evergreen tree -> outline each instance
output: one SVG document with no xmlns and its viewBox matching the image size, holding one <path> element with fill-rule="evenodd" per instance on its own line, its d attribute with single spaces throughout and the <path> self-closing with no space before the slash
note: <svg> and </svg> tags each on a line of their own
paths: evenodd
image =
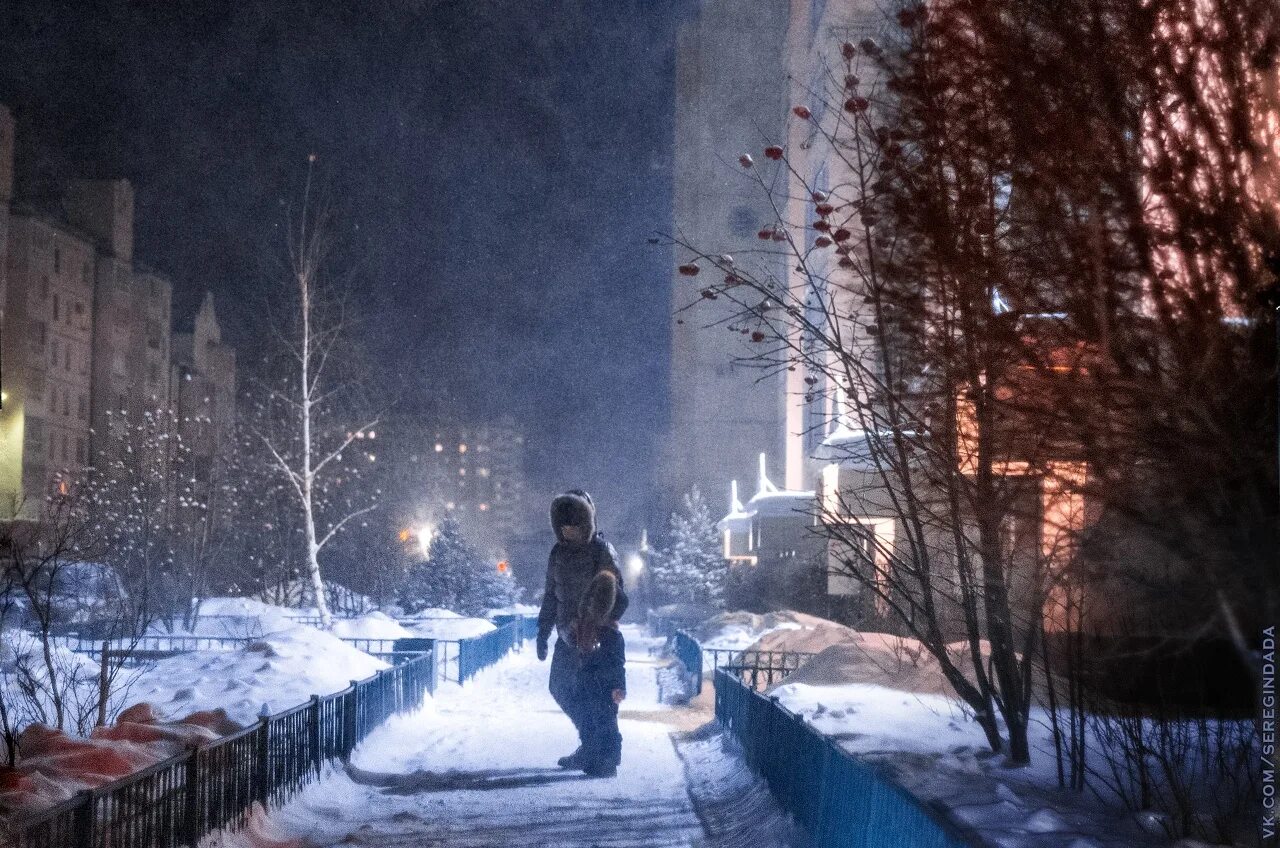
<svg viewBox="0 0 1280 848">
<path fill-rule="evenodd" d="M 482 616 L 488 609 L 514 603 L 516 599 L 514 580 L 465 539 L 457 522 L 447 518 L 429 544 L 426 558 L 411 567 L 400 592 L 400 604 L 410 614 L 429 608 L 445 608 L 469 616 Z"/>
<path fill-rule="evenodd" d="M 656 553 L 652 566 L 653 584 L 659 595 L 669 600 L 716 608 L 723 606 L 724 590 L 728 572 L 727 563 L 721 552 L 721 540 L 708 504 L 698 488 L 694 487 L 683 499 L 682 508 L 671 515 L 667 544 Z"/>
</svg>

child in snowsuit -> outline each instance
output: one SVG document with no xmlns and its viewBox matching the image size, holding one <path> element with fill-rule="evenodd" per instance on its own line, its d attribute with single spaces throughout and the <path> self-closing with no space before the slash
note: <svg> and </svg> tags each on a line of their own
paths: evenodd
<svg viewBox="0 0 1280 848">
<path fill-rule="evenodd" d="M 618 586 L 616 576 L 608 571 L 601 571 L 594 576 L 583 597 L 578 618 L 574 626 L 575 644 L 583 656 L 577 695 L 583 730 L 583 748 L 579 765 L 588 775 L 608 777 L 615 775 L 621 758 L 621 736 L 618 724 L 619 705 L 626 695 L 625 666 L 625 641 L 615 621 L 609 616 L 616 599 Z"/>
</svg>

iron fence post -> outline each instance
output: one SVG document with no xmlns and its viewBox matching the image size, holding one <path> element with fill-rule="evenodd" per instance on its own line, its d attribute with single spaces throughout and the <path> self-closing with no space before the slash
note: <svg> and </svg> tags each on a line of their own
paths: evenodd
<svg viewBox="0 0 1280 848">
<path fill-rule="evenodd" d="M 80 799 L 80 807 L 76 810 L 75 826 L 76 848 L 96 848 L 97 840 L 93 790 L 84 790 L 77 794 Z"/>
<path fill-rule="evenodd" d="M 199 787 L 200 789 L 199 750 L 194 748 L 190 753 L 185 767 L 185 792 L 184 819 L 181 833 L 185 845 L 195 848 L 203 835 L 203 823 L 200 815 L 201 809 Z"/>
<path fill-rule="evenodd" d="M 269 716 L 261 715 L 257 731 L 256 745 L 257 761 L 256 776 L 257 782 L 255 799 L 266 809 L 270 792 L 270 761 Z"/>
<path fill-rule="evenodd" d="M 357 680 L 350 680 L 350 692 L 348 692 L 344 701 L 343 730 L 343 759 L 347 761 L 352 753 L 356 744 L 357 723 L 356 719 L 358 690 Z"/>
<path fill-rule="evenodd" d="M 314 694 L 310 698 L 309 719 L 309 730 L 311 750 L 311 765 L 316 775 L 320 774 L 323 758 L 321 739 L 321 720 L 320 697 Z"/>
</svg>

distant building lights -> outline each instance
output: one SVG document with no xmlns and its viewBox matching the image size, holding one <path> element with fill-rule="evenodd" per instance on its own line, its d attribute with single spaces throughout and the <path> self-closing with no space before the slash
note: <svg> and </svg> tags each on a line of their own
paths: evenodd
<svg viewBox="0 0 1280 848">
<path fill-rule="evenodd" d="M 458 453 L 462 454 L 466 453 L 468 449 L 467 445 L 464 443 L 460 443 L 458 449 Z"/>
<path fill-rule="evenodd" d="M 439 453 L 443 452 L 444 448 L 441 443 L 435 443 L 434 448 L 435 452 Z"/>
</svg>

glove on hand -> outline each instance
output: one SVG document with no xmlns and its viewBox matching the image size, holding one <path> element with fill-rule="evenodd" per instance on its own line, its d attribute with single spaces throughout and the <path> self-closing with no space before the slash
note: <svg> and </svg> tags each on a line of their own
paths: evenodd
<svg viewBox="0 0 1280 848">
<path fill-rule="evenodd" d="M 539 634 L 536 643 L 536 653 L 539 661 L 545 661 L 548 654 L 548 636 Z"/>
</svg>

